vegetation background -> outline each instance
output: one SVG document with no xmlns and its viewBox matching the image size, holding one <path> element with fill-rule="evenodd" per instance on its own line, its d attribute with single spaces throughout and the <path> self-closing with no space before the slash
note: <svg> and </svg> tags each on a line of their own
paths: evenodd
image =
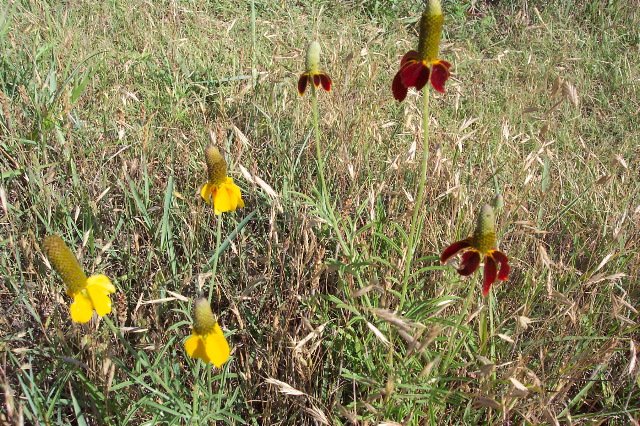
<svg viewBox="0 0 640 426">
<path fill-rule="evenodd" d="M 297 424 L 637 424 L 640 417 L 639 367 L 640 163 L 640 14 L 636 0 L 443 1 L 446 20 L 441 56 L 454 64 L 446 95 L 431 98 L 430 159 L 423 229 L 405 306 L 397 311 L 407 237 L 422 149 L 419 96 L 413 91 L 404 103 L 394 101 L 389 88 L 402 54 L 416 45 L 415 23 L 422 7 L 420 1 L 254 1 L 233 1 L 86 1 L 6 0 L 0 6 L 0 248 L 0 351 L 1 421 L 8 424 Z M 505 197 L 498 219 L 500 246 L 511 258 L 513 274 L 485 300 L 480 294 L 479 275 L 464 280 L 437 259 L 442 248 L 472 231 L 475 212 L 499 192 Z M 87 272 L 108 274 L 116 286 L 113 315 L 85 326 L 71 324 L 63 286 L 41 254 L 43 236 L 59 232 L 80 257 Z M 214 284 L 214 308 L 233 348 L 231 361 L 220 371 L 186 357 L 181 344 L 190 332 L 191 299 Z M 313 37 L 322 43 L 322 65 L 334 80 L 334 91 L 318 94 L 331 210 L 319 204 L 309 98 L 296 95 L 296 81 L 304 66 L 304 48 Z M 222 245 L 216 246 L 217 219 L 197 195 L 206 178 L 202 151 L 211 141 L 227 154 L 231 174 L 242 187 L 247 207 L 222 217 Z"/>
</svg>

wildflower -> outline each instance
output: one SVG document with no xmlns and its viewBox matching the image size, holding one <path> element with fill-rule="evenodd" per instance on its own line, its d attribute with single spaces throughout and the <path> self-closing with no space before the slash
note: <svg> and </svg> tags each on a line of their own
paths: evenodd
<svg viewBox="0 0 640 426">
<path fill-rule="evenodd" d="M 111 312 L 111 301 L 108 295 L 115 292 L 115 288 L 106 275 L 99 274 L 87 278 L 76 258 L 59 235 L 50 235 L 45 238 L 43 244 L 45 253 L 51 263 L 60 276 L 67 287 L 66 294 L 75 300 L 70 307 L 71 320 L 78 323 L 85 323 L 90 320 L 95 310 L 100 317 Z"/>
<path fill-rule="evenodd" d="M 230 349 L 226 339 L 221 329 L 218 324 L 207 299 L 201 298 L 195 302 L 193 331 L 191 336 L 185 341 L 184 346 L 187 353 L 190 357 L 202 359 L 205 362 L 210 362 L 219 368 L 227 361 L 230 355 Z"/>
<path fill-rule="evenodd" d="M 244 207 L 244 202 L 242 199 L 240 188 L 234 183 L 233 179 L 227 176 L 227 164 L 217 148 L 209 144 L 205 149 L 205 156 L 208 172 L 208 182 L 203 185 L 200 192 L 202 198 L 209 204 L 213 204 L 214 212 L 218 215 L 223 212 L 234 211 L 238 208 Z"/>
<path fill-rule="evenodd" d="M 309 81 L 312 81 L 316 89 L 320 86 L 328 92 L 331 90 L 332 81 L 328 74 L 320 70 L 319 66 L 320 58 L 320 44 L 316 41 L 314 41 L 309 44 L 306 55 L 306 72 L 301 75 L 298 82 L 298 91 L 300 95 L 304 95 Z"/>
<path fill-rule="evenodd" d="M 452 64 L 438 58 L 440 41 L 444 17 L 441 9 L 440 0 L 428 0 L 420 20 L 418 50 L 411 50 L 404 55 L 400 63 L 400 69 L 395 76 L 392 85 L 392 91 L 395 99 L 402 102 L 405 98 L 409 87 L 415 87 L 419 92 L 429 81 L 435 90 L 444 93 L 445 83 L 450 75 L 449 69 Z"/>
<path fill-rule="evenodd" d="M 493 208 L 488 205 L 484 205 L 481 210 L 477 220 L 476 228 L 474 234 L 470 237 L 456 242 L 447 247 L 440 256 L 440 261 L 445 264 L 450 258 L 459 253 L 463 252 L 461 259 L 460 265 L 457 271 L 460 275 L 467 276 L 471 274 L 477 270 L 480 264 L 481 256 L 484 256 L 484 276 L 482 292 L 483 296 L 487 296 L 490 290 L 491 286 L 497 279 L 503 281 L 507 280 L 510 270 L 507 256 L 496 248 L 495 219 Z M 498 264 L 501 265 L 498 272 Z"/>
</svg>

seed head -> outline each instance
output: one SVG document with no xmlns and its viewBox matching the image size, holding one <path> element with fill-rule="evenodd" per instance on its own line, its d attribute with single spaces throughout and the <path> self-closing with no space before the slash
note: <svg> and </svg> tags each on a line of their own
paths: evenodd
<svg viewBox="0 0 640 426">
<path fill-rule="evenodd" d="M 76 258 L 59 235 L 50 235 L 44 238 L 43 244 L 44 250 L 46 255 L 53 267 L 58 273 L 67 287 L 67 294 L 72 296 L 85 288 L 87 281 L 87 277 Z"/>
<path fill-rule="evenodd" d="M 210 182 L 215 184 L 219 184 L 225 181 L 226 177 L 227 164 L 220 152 L 216 147 L 212 145 L 208 145 L 205 149 L 205 156 L 207 167 L 208 173 L 208 177 Z"/>
<path fill-rule="evenodd" d="M 496 248 L 495 219 L 494 209 L 489 205 L 485 203 L 482 207 L 477 217 L 476 229 L 473 235 L 474 245 L 480 252 L 487 253 L 488 251 Z"/>
<path fill-rule="evenodd" d="M 197 335 L 205 335 L 212 332 L 217 324 L 217 320 L 212 311 L 208 300 L 204 298 L 201 298 L 195 301 L 194 316 L 194 324 L 193 328 Z"/>
<path fill-rule="evenodd" d="M 438 59 L 440 41 L 444 19 L 440 2 L 440 0 L 427 0 L 426 5 L 420 20 L 419 29 L 419 36 L 418 51 L 421 59 L 429 61 Z"/>
<path fill-rule="evenodd" d="M 320 44 L 316 41 L 312 41 L 309 45 L 307 49 L 306 56 L 306 72 L 314 72 L 319 70 L 320 56 L 321 49 Z"/>
</svg>

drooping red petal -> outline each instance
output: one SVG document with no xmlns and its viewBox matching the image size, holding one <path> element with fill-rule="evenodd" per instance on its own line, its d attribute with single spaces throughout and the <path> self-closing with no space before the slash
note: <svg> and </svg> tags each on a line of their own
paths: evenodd
<svg viewBox="0 0 640 426">
<path fill-rule="evenodd" d="M 495 260 L 491 256 L 486 256 L 484 260 L 485 264 L 484 269 L 484 276 L 482 292 L 483 296 L 487 296 L 490 290 L 492 284 L 496 281 L 497 275 L 497 268 Z"/>
<path fill-rule="evenodd" d="M 305 73 L 300 76 L 298 83 L 298 94 L 303 95 L 306 89 L 308 81 L 308 75 Z"/>
<path fill-rule="evenodd" d="M 510 267 L 508 263 L 508 258 L 505 254 L 498 250 L 494 250 L 491 255 L 494 258 L 496 262 L 500 263 L 500 267 L 497 278 L 502 281 L 507 280 L 510 272 Z"/>
<path fill-rule="evenodd" d="M 332 82 L 331 78 L 325 73 L 323 73 L 319 75 L 323 89 L 327 91 L 328 92 L 330 92 L 331 88 Z"/>
<path fill-rule="evenodd" d="M 392 86 L 392 90 L 394 97 L 397 101 L 403 101 L 406 97 L 408 89 L 402 82 L 401 71 L 399 71 L 395 76 L 393 80 Z"/>
<path fill-rule="evenodd" d="M 410 50 L 403 56 L 400 62 L 401 67 L 405 65 L 408 61 L 417 61 L 419 56 L 418 52 L 414 50 Z"/>
<path fill-rule="evenodd" d="M 425 68 L 426 70 L 426 80 L 428 81 L 429 70 L 422 62 L 414 61 L 409 61 L 406 65 L 402 67 L 400 71 L 403 84 L 407 87 L 416 87 L 419 80 L 422 81 L 425 79 Z"/>
<path fill-rule="evenodd" d="M 466 239 L 455 242 L 447 247 L 445 249 L 442 253 L 440 257 L 440 262 L 445 263 L 452 257 L 462 250 L 471 246 L 471 238 Z"/>
<path fill-rule="evenodd" d="M 451 65 L 445 61 L 439 61 L 432 65 L 431 76 L 430 80 L 432 85 L 434 89 L 441 93 L 445 93 L 445 84 L 448 79 L 450 75 L 449 69 Z"/>
<path fill-rule="evenodd" d="M 415 84 L 416 90 L 420 91 L 426 85 L 429 80 L 430 73 L 430 69 L 428 67 L 424 66 L 423 67 L 420 74 L 417 79 Z"/>
<path fill-rule="evenodd" d="M 314 74 L 312 77 L 314 86 L 317 88 L 319 87 L 321 83 L 321 79 L 319 74 Z"/>
<path fill-rule="evenodd" d="M 460 266 L 457 271 L 460 275 L 465 276 L 470 275 L 477 270 L 480 264 L 480 253 L 474 250 L 471 250 L 464 253 L 461 260 Z"/>
</svg>

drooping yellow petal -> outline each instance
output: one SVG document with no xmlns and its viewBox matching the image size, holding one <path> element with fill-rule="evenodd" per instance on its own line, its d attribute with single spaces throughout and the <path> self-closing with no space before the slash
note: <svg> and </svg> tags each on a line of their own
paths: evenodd
<svg viewBox="0 0 640 426">
<path fill-rule="evenodd" d="M 232 203 L 232 199 L 226 186 L 225 187 L 219 188 L 215 195 L 213 202 L 214 206 L 215 213 L 219 214 L 223 212 L 227 212 L 233 210 Z"/>
<path fill-rule="evenodd" d="M 202 186 L 200 193 L 201 196 L 206 203 L 211 204 L 212 193 L 213 185 L 209 181 Z"/>
<path fill-rule="evenodd" d="M 205 337 L 206 351 L 208 357 L 215 366 L 219 368 L 229 359 L 230 353 L 230 349 L 227 341 L 221 329 L 218 324 L 216 324 L 213 332 L 209 334 Z"/>
<path fill-rule="evenodd" d="M 210 362 L 210 360 L 205 349 L 205 345 L 203 339 L 203 337 L 194 333 L 186 340 L 184 344 L 185 350 L 190 357 L 198 359 L 201 359 L 205 362 Z"/>
<path fill-rule="evenodd" d="M 243 208 L 244 206 L 244 202 L 242 198 L 241 191 L 239 186 L 235 184 L 232 178 L 228 178 L 229 180 L 231 190 L 233 198 L 236 200 L 236 206 L 233 208 Z"/>
<path fill-rule="evenodd" d="M 93 305 L 90 299 L 84 290 L 79 292 L 74 295 L 74 302 L 70 306 L 70 313 L 72 320 L 77 323 L 84 323 L 89 322 L 93 314 Z"/>
<path fill-rule="evenodd" d="M 213 199 L 214 209 L 216 214 L 235 210 L 239 207 L 244 207 L 244 203 L 242 197 L 240 189 L 234 182 L 232 178 L 227 177 L 225 181 L 219 185 Z"/>
<path fill-rule="evenodd" d="M 111 312 L 111 301 L 108 295 L 115 292 L 115 288 L 106 275 L 95 275 L 88 278 L 86 290 L 93 306 L 99 316 L 103 316 Z"/>
</svg>

